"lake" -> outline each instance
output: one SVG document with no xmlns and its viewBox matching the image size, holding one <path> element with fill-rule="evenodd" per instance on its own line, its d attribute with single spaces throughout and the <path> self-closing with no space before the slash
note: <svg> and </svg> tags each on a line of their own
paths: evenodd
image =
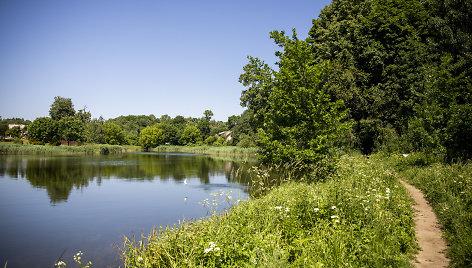
<svg viewBox="0 0 472 268">
<path fill-rule="evenodd" d="M 8 262 L 7 268 L 22 267 L 52 267 L 58 258 L 66 262 L 68 267 L 74 267 L 72 258 L 75 253 L 82 250 L 84 259 L 92 261 L 92 267 L 116 267 L 121 264 L 118 247 L 122 247 L 123 236 L 140 238 L 141 233 L 147 234 L 156 226 L 174 225 L 183 219 L 195 219 L 207 216 L 210 210 L 200 204 L 205 199 L 213 199 L 210 194 L 220 192 L 221 196 L 219 209 L 223 209 L 240 200 L 247 199 L 249 188 L 248 168 L 254 163 L 254 159 L 235 159 L 193 154 L 171 153 L 129 153 L 114 155 L 0 155 L 0 268 Z M 226 198 L 227 194 L 232 196 L 230 202 Z"/>
</svg>

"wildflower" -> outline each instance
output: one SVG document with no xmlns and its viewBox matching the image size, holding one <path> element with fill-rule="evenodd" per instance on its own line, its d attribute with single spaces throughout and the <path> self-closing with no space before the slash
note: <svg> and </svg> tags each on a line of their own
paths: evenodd
<svg viewBox="0 0 472 268">
<path fill-rule="evenodd" d="M 340 217 L 336 215 L 332 215 L 331 218 L 333 219 L 338 218 Z"/>
<path fill-rule="evenodd" d="M 66 265 L 67 264 L 63 261 L 60 261 L 56 263 L 55 266 L 60 267 L 65 267 Z"/>
<path fill-rule="evenodd" d="M 84 254 L 80 251 L 76 254 L 75 254 L 73 258 L 74 258 L 74 261 L 79 262 L 80 262 L 81 258 L 81 256 Z"/>
<path fill-rule="evenodd" d="M 143 258 L 142 257 L 138 257 L 137 260 L 139 262 L 143 261 Z"/>
<path fill-rule="evenodd" d="M 336 220 L 333 222 L 338 223 L 339 223 L 339 220 Z"/>
<path fill-rule="evenodd" d="M 206 254 L 212 251 L 218 251 L 221 249 L 218 247 L 216 247 L 214 242 L 209 242 L 209 248 L 207 248 L 204 250 L 204 254 Z"/>
<path fill-rule="evenodd" d="M 315 208 L 314 211 L 317 212 L 319 211 L 319 208 Z"/>
<path fill-rule="evenodd" d="M 285 211 L 285 212 L 289 212 L 290 210 L 290 208 L 286 208 Z"/>
<path fill-rule="evenodd" d="M 233 197 L 229 195 L 225 198 L 227 198 L 227 200 L 231 200 L 232 198 Z"/>
<path fill-rule="evenodd" d="M 336 206 L 335 206 L 330 207 L 334 210 L 335 208 L 336 210 Z"/>
<path fill-rule="evenodd" d="M 274 209 L 281 210 L 283 208 L 280 206 L 276 206 L 278 207 L 274 207 Z"/>
</svg>

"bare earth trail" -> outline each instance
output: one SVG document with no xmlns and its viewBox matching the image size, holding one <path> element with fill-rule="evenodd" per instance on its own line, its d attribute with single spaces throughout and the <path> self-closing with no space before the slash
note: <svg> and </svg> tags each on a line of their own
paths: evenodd
<svg viewBox="0 0 472 268">
<path fill-rule="evenodd" d="M 432 208 L 424 197 L 422 192 L 418 189 L 400 179 L 400 182 L 406 187 L 415 203 L 414 208 L 415 212 L 414 219 L 416 225 L 415 228 L 417 238 L 420 249 L 416 257 L 416 261 L 413 261 L 415 267 L 448 267 L 449 261 L 445 254 L 447 248 L 445 240 L 442 237 L 442 232 L 439 226 L 438 220 Z"/>
</svg>

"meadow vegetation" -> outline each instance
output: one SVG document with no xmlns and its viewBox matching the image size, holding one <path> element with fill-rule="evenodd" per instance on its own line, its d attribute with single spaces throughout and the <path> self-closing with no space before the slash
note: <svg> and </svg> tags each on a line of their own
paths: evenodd
<svg viewBox="0 0 472 268">
<path fill-rule="evenodd" d="M 385 170 L 378 160 L 369 160 L 359 155 L 347 156 L 341 158 L 338 175 L 325 182 L 310 183 L 300 182 L 286 182 L 261 197 L 242 201 L 228 211 L 218 214 L 217 209 L 213 209 L 213 215 L 205 219 L 183 222 L 172 227 L 159 228 L 137 241 L 133 238 L 126 238 L 122 248 L 123 260 L 126 267 L 320 267 L 410 267 L 409 260 L 416 249 L 412 216 L 411 201 L 407 192 L 390 172 Z M 233 197 L 227 195 L 222 195 L 220 202 Z"/>
<path fill-rule="evenodd" d="M 447 252 L 452 262 L 451 267 L 468 267 L 472 266 L 472 162 L 461 162 L 450 164 L 445 164 L 436 160 L 437 156 L 434 156 L 423 153 L 413 153 L 406 157 L 400 156 L 390 156 L 388 159 L 389 165 L 393 167 L 400 177 L 417 187 L 424 193 L 426 198 L 431 204 L 441 224 L 446 239 L 450 247 Z"/>
</svg>

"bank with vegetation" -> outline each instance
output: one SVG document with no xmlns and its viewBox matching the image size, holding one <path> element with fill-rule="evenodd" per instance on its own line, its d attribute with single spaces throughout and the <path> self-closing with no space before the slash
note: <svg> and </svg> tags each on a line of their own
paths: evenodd
<svg viewBox="0 0 472 268">
<path fill-rule="evenodd" d="M 141 148 L 137 146 L 130 146 L 108 145 L 94 145 L 72 146 L 50 146 L 42 145 L 22 144 L 18 144 L 0 143 L 0 153 L 11 154 L 21 153 L 44 154 L 52 154 L 75 153 L 98 154 L 110 154 L 141 151 Z"/>
<path fill-rule="evenodd" d="M 210 218 L 183 223 L 170 228 L 161 228 L 142 238 L 126 238 L 123 248 L 123 257 L 126 267 L 281 267 L 409 267 L 409 260 L 416 249 L 412 215 L 411 201 L 407 192 L 399 183 L 392 173 L 385 169 L 381 161 L 375 158 L 368 159 L 360 155 L 350 156 L 346 155 L 341 158 L 337 175 L 326 182 L 311 183 L 303 182 L 286 182 L 259 198 L 253 198 L 241 202 L 230 210 L 218 215 L 215 205 L 207 207 L 215 213 Z M 210 204 L 217 204 L 233 197 L 216 195 Z M 255 179 L 263 184 L 266 179 L 264 172 L 260 171 Z"/>
</svg>

